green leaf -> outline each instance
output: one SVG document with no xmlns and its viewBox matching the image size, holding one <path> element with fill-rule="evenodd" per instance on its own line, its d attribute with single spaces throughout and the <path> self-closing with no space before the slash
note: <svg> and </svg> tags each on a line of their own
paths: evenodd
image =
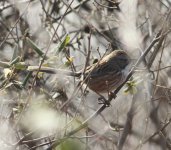
<svg viewBox="0 0 171 150">
<path fill-rule="evenodd" d="M 44 56 L 44 52 L 42 52 L 42 51 L 31 39 L 27 37 L 27 39 L 26 37 L 28 44 L 34 49 L 32 50 L 36 50 L 35 51 L 39 56 L 43 58 Z"/>
<path fill-rule="evenodd" d="M 136 93 L 137 91 L 137 85 L 143 81 L 138 77 L 134 77 L 136 78 L 133 78 L 126 82 L 125 86 L 127 87 L 124 89 L 124 93 L 128 94 L 126 93 L 128 93 L 132 95 Z"/>
<path fill-rule="evenodd" d="M 55 52 L 58 53 L 60 52 L 69 44 L 70 40 L 70 36 L 68 35 L 67 34 L 63 41 L 60 45 L 57 51 Z"/>
<path fill-rule="evenodd" d="M 68 59 L 67 57 L 67 61 L 64 62 L 66 63 L 64 63 L 66 67 L 70 66 L 73 62 L 73 57 L 69 57 Z"/>
<path fill-rule="evenodd" d="M 61 143 L 60 145 L 55 148 L 55 150 L 81 150 L 81 146 L 80 142 L 79 142 L 75 140 L 66 140 L 66 141 Z"/>
<path fill-rule="evenodd" d="M 14 63 L 14 67 L 17 69 L 22 70 L 26 70 L 27 69 L 27 65 L 23 62 L 19 62 L 15 64 Z"/>
<path fill-rule="evenodd" d="M 25 86 L 32 74 L 32 72 L 28 72 L 28 73 L 24 79 L 22 83 L 22 87 L 26 87 Z"/>
</svg>

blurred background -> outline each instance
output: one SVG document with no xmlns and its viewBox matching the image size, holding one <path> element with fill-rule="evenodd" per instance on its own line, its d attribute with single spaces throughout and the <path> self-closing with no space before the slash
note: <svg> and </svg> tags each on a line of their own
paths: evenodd
<svg viewBox="0 0 171 150">
<path fill-rule="evenodd" d="M 153 150 L 164 150 L 171 149 L 171 107 L 171 32 L 171 1 L 169 0 L 104 0 L 0 0 L 0 145 L 1 149 L 6 150 L 20 149 L 25 150 L 42 150 L 46 149 L 67 150 L 118 150 L 145 150 L 149 149 Z M 133 67 L 136 62 L 141 56 L 145 50 L 149 50 L 147 54 L 135 71 L 130 79 L 119 92 L 116 98 L 111 101 L 111 105 L 107 107 L 100 113 L 94 114 L 103 105 L 98 102 L 99 95 L 90 90 L 86 86 L 81 84 L 82 78 L 70 77 L 62 72 L 58 74 L 53 74 L 38 72 L 30 72 L 27 66 L 46 67 L 50 67 L 67 71 L 77 72 L 96 62 L 105 55 L 117 49 L 125 50 L 131 58 Z M 82 127 L 82 123 L 88 119 L 86 126 Z M 83 129 L 73 132 L 71 132 L 80 127 Z M 93 119 L 88 118 L 93 115 Z"/>
</svg>

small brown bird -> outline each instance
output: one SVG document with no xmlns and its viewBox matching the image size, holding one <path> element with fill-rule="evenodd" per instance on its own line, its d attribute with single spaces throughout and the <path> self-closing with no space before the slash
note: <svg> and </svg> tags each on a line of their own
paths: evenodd
<svg viewBox="0 0 171 150">
<path fill-rule="evenodd" d="M 87 67 L 85 72 L 84 75 L 85 82 L 90 89 L 97 93 L 102 93 L 109 92 L 115 89 L 121 85 L 124 81 L 126 79 L 129 67 L 128 67 L 130 63 L 130 58 L 126 52 L 122 50 L 116 50 L 105 56 L 100 60 L 96 63 L 92 65 Z M 42 72 L 52 73 L 59 74 L 64 74 L 72 76 L 80 77 L 83 73 L 81 72 L 76 72 L 76 73 L 59 69 L 56 69 L 48 67 L 41 67 L 40 70 Z M 32 71 L 36 71 L 38 70 L 38 66 L 29 66 L 27 70 Z"/>
<path fill-rule="evenodd" d="M 129 70 L 128 66 L 130 63 L 130 58 L 126 52 L 122 50 L 116 50 L 104 57 L 95 64 L 92 65 L 88 67 L 87 68 L 85 72 L 85 82 L 91 90 L 92 90 L 98 93 L 103 93 L 113 91 L 111 90 L 115 89 L 123 83 L 126 78 L 127 74 Z"/>
</svg>

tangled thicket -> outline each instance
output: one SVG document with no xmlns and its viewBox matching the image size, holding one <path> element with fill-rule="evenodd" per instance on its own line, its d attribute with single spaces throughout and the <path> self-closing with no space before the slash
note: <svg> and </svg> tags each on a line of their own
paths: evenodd
<svg viewBox="0 0 171 150">
<path fill-rule="evenodd" d="M 5 150 L 18 149 L 58 149 L 62 150 L 89 149 L 107 149 L 111 150 L 116 149 L 139 149 L 143 150 L 150 149 L 171 149 L 171 114 L 170 110 L 171 96 L 171 58 L 171 38 L 170 34 L 171 26 L 171 4 L 170 0 L 133 0 L 124 0 L 120 1 L 112 0 L 47 0 L 0 0 L 0 113 L 0 147 Z M 44 67 L 50 67 L 56 70 L 60 69 L 74 72 L 82 70 L 95 62 L 106 54 L 116 49 L 122 49 L 128 52 L 132 60 L 132 72 L 130 73 L 129 80 L 122 88 L 117 89 L 116 98 L 111 100 L 109 107 L 104 104 L 98 104 L 99 95 L 88 89 L 79 78 L 69 77 L 64 73 L 49 74 L 49 72 L 29 71 L 35 66 L 39 70 Z M 108 94 L 104 98 L 109 99 Z"/>
</svg>

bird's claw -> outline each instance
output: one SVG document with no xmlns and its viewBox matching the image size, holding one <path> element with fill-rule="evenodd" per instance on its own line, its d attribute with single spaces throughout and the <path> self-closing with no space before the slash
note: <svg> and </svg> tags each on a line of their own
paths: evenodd
<svg viewBox="0 0 171 150">
<path fill-rule="evenodd" d="M 107 107 L 109 107 L 111 104 L 110 103 L 105 97 L 101 96 L 98 98 L 98 104 L 102 104 L 106 106 Z"/>
</svg>

